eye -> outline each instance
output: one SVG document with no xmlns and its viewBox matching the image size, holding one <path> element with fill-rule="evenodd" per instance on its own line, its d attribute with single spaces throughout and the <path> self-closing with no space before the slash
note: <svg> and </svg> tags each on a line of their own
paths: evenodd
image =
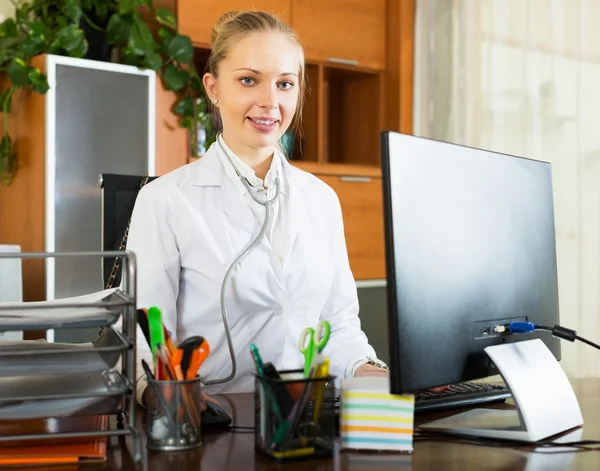
<svg viewBox="0 0 600 471">
<path fill-rule="evenodd" d="M 293 82 L 289 81 L 284 81 L 279 84 L 279 87 L 282 89 L 289 89 L 293 88 L 294 85 Z"/>
<path fill-rule="evenodd" d="M 250 77 L 243 77 L 239 79 L 242 84 L 247 86 L 252 85 L 255 83 L 254 79 Z"/>
</svg>

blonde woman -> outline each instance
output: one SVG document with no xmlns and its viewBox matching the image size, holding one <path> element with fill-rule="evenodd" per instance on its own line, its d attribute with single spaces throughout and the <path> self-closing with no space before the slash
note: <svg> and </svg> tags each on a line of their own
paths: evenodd
<svg viewBox="0 0 600 471">
<path fill-rule="evenodd" d="M 290 165 L 277 144 L 288 128 L 298 126 L 306 87 L 303 49 L 289 27 L 277 17 L 261 12 L 230 12 L 221 17 L 212 31 L 212 50 L 203 80 L 207 94 L 222 123 L 223 132 L 198 162 L 192 163 L 159 178 L 142 189 L 136 201 L 127 248 L 136 253 L 138 265 L 138 303 L 140 307 L 158 306 L 163 312 L 163 320 L 175 343 L 193 335 L 203 335 L 211 347 L 211 353 L 200 369 L 208 393 L 252 391 L 255 367 L 248 348 L 255 343 L 264 362 L 271 362 L 279 369 L 303 368 L 305 362 L 297 344 L 304 327 L 314 327 L 323 319 L 331 324 L 331 335 L 323 353 L 330 358 L 331 373 L 339 378 L 363 375 L 388 375 L 360 327 L 356 286 L 348 262 L 340 204 L 334 191 L 317 178 Z M 142 339 L 138 346 L 138 359 L 152 360 L 148 347 Z M 141 378 L 138 389 L 139 400 L 147 383 Z M 232 378 L 231 354 L 235 355 L 237 368 Z M 221 303 L 221 288 L 225 284 Z"/>
</svg>

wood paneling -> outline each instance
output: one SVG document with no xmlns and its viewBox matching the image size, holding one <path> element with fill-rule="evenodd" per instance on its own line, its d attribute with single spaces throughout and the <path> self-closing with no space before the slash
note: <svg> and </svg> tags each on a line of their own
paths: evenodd
<svg viewBox="0 0 600 471">
<path fill-rule="evenodd" d="M 265 11 L 276 15 L 290 25 L 291 0 L 253 0 L 249 2 L 248 0 L 203 0 L 200 2 L 197 0 L 178 0 L 177 13 L 179 31 L 181 34 L 188 35 L 196 46 L 210 47 L 210 39 L 212 28 L 215 23 L 222 14 L 234 10 L 248 10 Z"/>
<path fill-rule="evenodd" d="M 292 4 L 293 8 L 292 25 L 304 46 L 307 59 L 317 61 L 328 61 L 333 60 L 354 61 L 360 66 L 375 69 L 384 70 L 386 65 L 386 39 L 385 30 L 386 0 L 293 0 Z"/>
<path fill-rule="evenodd" d="M 180 126 L 178 118 L 171 109 L 177 99 L 177 95 L 173 92 L 166 90 L 164 87 L 161 79 L 156 77 L 156 174 L 162 175 L 179 167 L 186 164 L 190 155 L 188 131 Z"/>
<path fill-rule="evenodd" d="M 29 90 L 17 92 L 13 97 L 12 110 L 8 118 L 10 135 L 15 143 L 19 167 L 13 180 L 9 187 L 0 186 L 0 244 L 13 244 L 20 245 L 23 252 L 44 252 L 44 175 L 45 147 L 44 132 L 45 110 L 45 97 Z M 44 260 L 23 260 L 22 266 L 23 278 L 23 297 L 25 301 L 39 301 L 45 299 Z M 45 55 L 33 59 L 32 64 L 45 73 Z M 7 76 L 2 76 L 3 88 L 9 83 Z M 2 131 L 4 129 L 2 118 Z"/>
<path fill-rule="evenodd" d="M 346 163 L 378 166 L 380 161 L 379 150 L 379 134 L 383 126 L 380 104 L 380 92 L 381 82 L 379 73 L 359 73 L 347 70 L 334 68 L 328 68 L 325 75 L 326 91 L 326 101 L 328 121 L 327 144 L 327 162 Z"/>
<path fill-rule="evenodd" d="M 415 0 L 389 0 L 387 16 L 387 52 L 386 95 L 386 125 L 388 129 L 410 134 L 413 132 L 414 51 L 414 36 Z"/>
<path fill-rule="evenodd" d="M 380 279 L 385 278 L 385 257 L 383 217 L 382 184 L 381 178 L 322 175 L 316 175 L 335 190 L 338 196 L 342 209 L 347 247 L 351 267 L 355 280 L 361 280 Z"/>
</svg>

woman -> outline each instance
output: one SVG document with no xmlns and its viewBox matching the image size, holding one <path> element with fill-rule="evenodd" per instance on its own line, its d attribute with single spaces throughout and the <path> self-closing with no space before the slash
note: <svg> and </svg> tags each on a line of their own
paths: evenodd
<svg viewBox="0 0 600 471">
<path fill-rule="evenodd" d="M 315 327 L 321 319 L 331 324 L 331 335 L 323 354 L 330 357 L 331 373 L 339 378 L 372 374 L 388 375 L 383 364 L 374 359 L 375 353 L 360 328 L 356 287 L 348 262 L 340 205 L 334 190 L 317 178 L 288 164 L 277 143 L 292 123 L 298 126 L 305 87 L 303 50 L 290 28 L 276 17 L 260 12 L 229 12 L 219 19 L 212 32 L 212 50 L 203 81 L 208 95 L 223 124 L 223 132 L 199 161 L 178 169 L 145 186 L 138 195 L 132 217 L 127 249 L 137 254 L 139 307 L 159 306 L 163 314 L 163 321 L 176 343 L 192 335 L 204 336 L 212 351 L 199 371 L 206 381 L 228 377 L 232 367 L 221 310 L 220 292 L 228 268 L 260 234 L 268 213 L 265 235 L 233 270 L 225 285 L 225 304 L 237 366 L 236 376 L 226 382 L 205 387 L 205 393 L 252 391 L 254 367 L 248 345 L 256 344 L 264 362 L 270 361 L 279 369 L 302 368 L 304 359 L 297 345 L 304 327 Z M 137 357 L 151 361 L 149 348 L 141 340 Z M 147 383 L 142 378 L 138 384 L 138 400 Z M 276 200 L 267 208 L 255 201 Z"/>
</svg>

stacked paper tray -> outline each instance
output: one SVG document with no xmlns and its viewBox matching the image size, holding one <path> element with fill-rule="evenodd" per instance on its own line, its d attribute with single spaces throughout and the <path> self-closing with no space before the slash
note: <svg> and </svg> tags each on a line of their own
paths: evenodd
<svg viewBox="0 0 600 471">
<path fill-rule="evenodd" d="M 0 377 L 13 376 L 40 375 L 100 372 L 115 367 L 122 353 L 130 347 L 132 343 L 111 327 L 101 329 L 98 339 L 92 342 L 78 343 L 51 343 L 39 340 L 7 341 L 0 341 Z"/>
<path fill-rule="evenodd" d="M 114 324 L 119 318 L 123 308 L 133 302 L 127 296 L 115 288 L 88 295 L 49 301 L 0 303 L 0 331 L 57 329 L 65 327 L 72 328 L 105 327 Z"/>
<path fill-rule="evenodd" d="M 393 395 L 389 393 L 389 378 L 360 377 L 343 380 L 341 387 L 340 434 L 342 448 L 353 449 L 382 450 L 412 452 L 413 448 L 414 413 L 414 395 Z"/>
</svg>

